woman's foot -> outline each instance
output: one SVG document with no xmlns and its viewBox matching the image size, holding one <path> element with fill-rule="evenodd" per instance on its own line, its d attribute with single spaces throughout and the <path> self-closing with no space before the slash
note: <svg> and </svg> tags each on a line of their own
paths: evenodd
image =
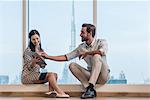
<svg viewBox="0 0 150 100">
<path fill-rule="evenodd" d="M 71 97 L 67 94 L 63 93 L 58 93 L 55 91 L 52 91 L 44 93 L 49 96 L 47 97 L 49 97 L 56 98 L 54 97 L 59 98 L 67 98 Z"/>
<path fill-rule="evenodd" d="M 49 96 L 47 97 L 53 97 L 53 98 L 57 96 L 57 95 L 56 91 L 52 91 L 44 93 Z"/>
<path fill-rule="evenodd" d="M 56 91 L 56 98 L 68 98 L 71 97 L 67 94 L 63 93 L 57 93 Z"/>
</svg>

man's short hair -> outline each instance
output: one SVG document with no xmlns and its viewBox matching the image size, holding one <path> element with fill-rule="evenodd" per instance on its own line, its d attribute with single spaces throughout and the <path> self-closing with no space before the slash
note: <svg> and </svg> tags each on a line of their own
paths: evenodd
<svg viewBox="0 0 150 100">
<path fill-rule="evenodd" d="M 85 23 L 81 25 L 83 26 L 81 27 L 87 27 L 87 31 L 88 33 L 92 32 L 92 37 L 94 37 L 96 33 L 96 27 L 94 25 Z"/>
</svg>

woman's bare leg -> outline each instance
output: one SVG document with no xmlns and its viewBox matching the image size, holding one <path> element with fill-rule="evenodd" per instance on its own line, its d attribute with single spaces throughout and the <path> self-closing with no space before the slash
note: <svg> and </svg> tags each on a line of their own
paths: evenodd
<svg viewBox="0 0 150 100">
<path fill-rule="evenodd" d="M 49 91 L 52 89 L 54 92 L 54 88 L 52 87 L 50 82 L 48 80 L 49 86 Z M 56 80 L 56 82 L 58 78 L 56 73 L 52 73 L 55 75 Z M 46 79 L 47 81 L 50 73 L 48 73 L 46 77 Z"/>
<path fill-rule="evenodd" d="M 51 89 L 51 88 L 56 91 L 56 92 L 60 94 L 64 94 L 64 93 L 59 87 L 57 84 L 57 74 L 55 73 L 48 73 L 46 77 L 46 81 L 47 79 L 49 83 L 49 89 Z"/>
</svg>

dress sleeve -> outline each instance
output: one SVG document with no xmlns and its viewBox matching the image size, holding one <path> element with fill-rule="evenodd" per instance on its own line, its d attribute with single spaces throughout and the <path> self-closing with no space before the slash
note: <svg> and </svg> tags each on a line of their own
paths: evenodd
<svg viewBox="0 0 150 100">
<path fill-rule="evenodd" d="M 31 67 L 32 62 L 31 51 L 28 49 L 27 48 L 24 52 L 23 57 L 24 66 L 29 68 L 30 67 Z"/>
</svg>

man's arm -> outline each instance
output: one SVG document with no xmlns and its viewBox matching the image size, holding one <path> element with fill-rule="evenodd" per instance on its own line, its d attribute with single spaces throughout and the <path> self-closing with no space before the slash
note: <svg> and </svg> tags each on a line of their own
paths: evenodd
<svg viewBox="0 0 150 100">
<path fill-rule="evenodd" d="M 88 55 L 92 55 L 92 56 L 96 54 L 103 56 L 102 55 L 102 54 L 100 50 L 94 50 L 96 51 L 86 52 L 81 53 L 81 56 L 80 54 L 79 59 L 82 58 L 82 59 L 86 57 Z"/>
<path fill-rule="evenodd" d="M 57 61 L 68 61 L 66 55 L 56 56 L 51 56 L 47 55 L 44 51 L 42 54 L 41 52 L 41 56 L 45 58 L 46 59 Z"/>
<path fill-rule="evenodd" d="M 102 56 L 102 53 L 98 50 L 94 50 L 96 51 L 87 52 L 88 55 L 93 55 L 98 54 Z"/>
<path fill-rule="evenodd" d="M 48 59 L 56 61 L 68 61 L 66 55 L 63 55 L 59 56 L 48 56 L 47 60 Z"/>
</svg>

